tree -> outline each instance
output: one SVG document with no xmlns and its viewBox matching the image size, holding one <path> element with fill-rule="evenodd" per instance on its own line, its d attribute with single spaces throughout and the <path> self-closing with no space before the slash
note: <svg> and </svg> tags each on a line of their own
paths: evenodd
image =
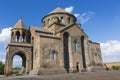
<svg viewBox="0 0 120 80">
<path fill-rule="evenodd" d="M 5 66 L 0 60 L 0 74 L 4 74 L 4 66 Z"/>
</svg>

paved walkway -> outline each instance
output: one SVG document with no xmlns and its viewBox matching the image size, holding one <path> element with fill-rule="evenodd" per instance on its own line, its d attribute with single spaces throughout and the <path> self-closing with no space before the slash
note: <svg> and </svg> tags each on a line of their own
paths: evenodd
<svg viewBox="0 0 120 80">
<path fill-rule="evenodd" d="M 37 76 L 27 76 L 29 75 L 23 76 L 17 76 L 3 77 L 3 75 L 0 79 L 1 80 L 120 80 L 120 70 L 118 71 L 108 71 L 94 72 L 85 72 L 77 73 L 63 74 L 55 75 L 51 75 L 47 76 L 49 75 L 44 76 L 40 76 L 39 74 L 39 76 L 35 75 Z"/>
</svg>

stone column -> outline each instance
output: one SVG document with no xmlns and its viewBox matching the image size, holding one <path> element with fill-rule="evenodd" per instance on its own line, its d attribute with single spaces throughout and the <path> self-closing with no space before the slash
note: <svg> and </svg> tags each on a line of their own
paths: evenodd
<svg viewBox="0 0 120 80">
<path fill-rule="evenodd" d="M 60 59 L 61 57 L 60 66 L 62 68 L 64 68 L 64 44 L 63 46 L 64 43 L 63 38 L 63 34 L 61 34 L 61 40 L 62 38 L 61 42 L 61 46 L 60 44 L 61 48 L 60 51 L 61 49 L 60 53 L 61 51 Z"/>
<path fill-rule="evenodd" d="M 11 32 L 11 41 L 9 42 L 13 42 L 14 38 L 13 40 L 13 34 L 12 33 L 14 32 Z"/>
<path fill-rule="evenodd" d="M 88 43 L 86 39 L 84 39 L 84 42 L 85 46 L 84 44 L 85 54 L 86 66 L 87 67 L 89 63 L 89 58 L 88 47 Z"/>
<path fill-rule="evenodd" d="M 13 38 L 13 42 L 15 42 L 16 32 L 14 30 Z"/>
<path fill-rule="evenodd" d="M 22 42 L 22 30 L 20 30 L 20 35 L 19 42 Z"/>
<path fill-rule="evenodd" d="M 68 46 L 69 52 L 69 68 L 70 72 L 74 70 L 73 67 L 73 61 L 72 48 L 72 40 L 70 35 L 69 37 L 69 43 L 68 44 L 69 48 Z"/>
<path fill-rule="evenodd" d="M 32 65 L 32 60 L 31 53 L 28 53 L 30 54 L 26 56 L 26 74 L 27 74 L 31 71 L 32 67 L 31 63 Z M 26 52 L 26 54 L 27 54 L 27 53 Z"/>
<path fill-rule="evenodd" d="M 7 55 L 5 67 L 5 75 L 7 76 L 11 75 L 12 67 L 12 59 L 9 55 L 9 53 L 7 53 Z"/>
</svg>

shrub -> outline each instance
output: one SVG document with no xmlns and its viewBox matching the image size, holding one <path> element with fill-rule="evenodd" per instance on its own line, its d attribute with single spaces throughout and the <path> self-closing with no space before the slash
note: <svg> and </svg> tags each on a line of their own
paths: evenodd
<svg viewBox="0 0 120 80">
<path fill-rule="evenodd" d="M 18 74 L 20 69 L 19 67 L 16 67 L 12 69 L 11 74 Z"/>
<path fill-rule="evenodd" d="M 117 66 L 113 65 L 112 68 L 114 70 L 120 70 L 120 66 Z"/>
<path fill-rule="evenodd" d="M 5 66 L 0 60 L 0 74 L 4 74 L 4 66 Z"/>
<path fill-rule="evenodd" d="M 11 74 L 18 74 L 19 70 L 13 70 L 12 69 Z"/>
</svg>

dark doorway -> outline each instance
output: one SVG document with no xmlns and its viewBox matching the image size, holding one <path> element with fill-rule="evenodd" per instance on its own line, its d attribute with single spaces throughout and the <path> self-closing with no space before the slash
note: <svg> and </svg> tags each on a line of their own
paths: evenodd
<svg viewBox="0 0 120 80">
<path fill-rule="evenodd" d="M 84 36 L 82 36 L 81 39 L 81 45 L 82 55 L 83 67 L 84 68 L 86 69 L 86 64 L 85 55 L 84 42 Z"/>
<path fill-rule="evenodd" d="M 79 71 L 79 62 L 76 63 L 76 69 L 78 73 Z"/>
<path fill-rule="evenodd" d="M 63 35 L 63 39 L 64 47 L 64 64 L 65 68 L 67 71 L 68 74 L 69 72 L 69 52 L 68 48 L 69 44 L 68 46 L 69 40 L 68 41 L 69 37 L 69 33 L 65 32 Z"/>
</svg>

